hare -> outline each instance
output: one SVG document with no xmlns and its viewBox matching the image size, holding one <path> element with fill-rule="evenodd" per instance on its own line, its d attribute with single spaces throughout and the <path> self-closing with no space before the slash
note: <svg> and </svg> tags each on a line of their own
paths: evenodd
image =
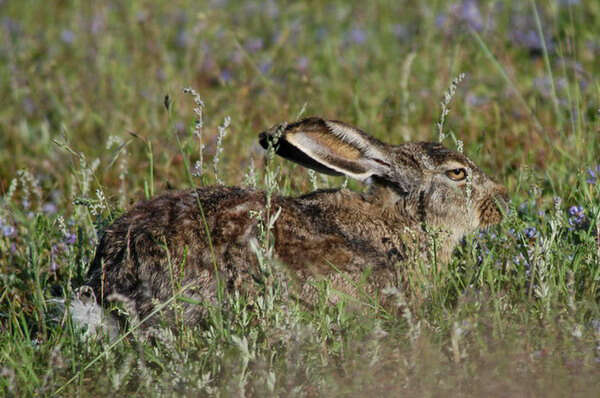
<svg viewBox="0 0 600 398">
<path fill-rule="evenodd" d="M 287 125 L 276 126 L 260 134 L 260 144 L 266 148 L 272 145 L 276 154 L 311 169 L 330 175 L 343 175 L 371 184 L 368 193 L 360 193 L 345 189 L 323 189 L 297 197 L 272 196 L 268 212 L 274 221 L 271 231 L 274 241 L 274 257 L 287 267 L 298 287 L 296 293 L 300 299 L 313 302 L 314 281 L 324 277 L 334 289 L 355 297 L 358 282 L 367 275 L 366 290 L 372 292 L 391 284 L 396 274 L 395 265 L 412 257 L 412 253 L 435 253 L 437 263 L 447 262 L 455 246 L 465 234 L 501 221 L 506 203 L 506 190 L 494 182 L 463 154 L 448 149 L 437 143 L 413 142 L 395 146 L 383 143 L 356 128 L 342 122 L 312 117 Z M 90 284 L 100 302 L 115 292 L 133 301 L 140 317 L 149 314 L 157 303 L 171 298 L 178 286 L 192 284 L 184 295 L 200 301 L 217 303 L 217 279 L 227 292 L 238 290 L 251 293 L 255 287 L 258 263 L 253 245 L 259 232 L 261 217 L 256 215 L 266 211 L 266 192 L 236 187 L 213 186 L 163 194 L 150 200 L 139 202 L 104 231 L 90 269 Z M 202 306 L 186 304 L 186 320 L 196 323 L 203 318 Z M 435 251 L 430 247 L 434 231 L 436 238 Z"/>
</svg>

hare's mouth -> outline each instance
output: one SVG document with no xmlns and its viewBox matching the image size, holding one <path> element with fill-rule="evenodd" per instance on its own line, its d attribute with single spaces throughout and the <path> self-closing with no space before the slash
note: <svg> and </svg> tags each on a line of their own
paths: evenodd
<svg viewBox="0 0 600 398">
<path fill-rule="evenodd" d="M 499 194 L 494 196 L 490 196 L 484 200 L 482 202 L 479 207 L 479 212 L 480 226 L 485 227 L 497 224 L 501 222 L 508 209 L 508 198 L 503 194 Z"/>
</svg>

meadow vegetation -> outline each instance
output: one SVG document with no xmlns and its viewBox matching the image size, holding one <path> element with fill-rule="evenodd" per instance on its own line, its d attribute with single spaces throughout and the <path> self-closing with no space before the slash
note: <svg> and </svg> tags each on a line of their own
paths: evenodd
<svg viewBox="0 0 600 398">
<path fill-rule="evenodd" d="M 0 242 L 0 394 L 8 396 L 102 396 L 112 394 L 142 396 L 441 396 L 595 396 L 600 386 L 600 116 L 600 2 L 571 0 L 541 1 L 311 1 L 301 2 L 202 0 L 140 1 L 0 1 Z M 320 283 L 320 303 L 308 309 L 287 295 L 287 277 L 281 265 L 271 261 L 268 228 L 257 251 L 264 278 L 258 280 L 260 297 L 226 296 L 202 326 L 194 327 L 179 320 L 174 327 L 138 328 L 135 321 L 115 339 L 94 336 L 75 325 L 56 299 L 70 300 L 79 294 L 101 230 L 133 203 L 166 190 L 217 184 L 256 186 L 276 194 L 297 195 L 321 187 L 365 188 L 355 182 L 317 174 L 276 158 L 267 161 L 256 135 L 273 124 L 312 115 L 344 120 L 389 143 L 443 139 L 444 145 L 461 150 L 509 190 L 510 210 L 501 225 L 466 237 L 448 265 L 405 264 L 397 270 L 403 283 L 384 290 L 379 296 L 330 304 L 328 283 Z M 395 296 L 396 308 L 379 306 L 381 295 Z M 170 305 L 178 306 L 176 291 Z"/>
</svg>

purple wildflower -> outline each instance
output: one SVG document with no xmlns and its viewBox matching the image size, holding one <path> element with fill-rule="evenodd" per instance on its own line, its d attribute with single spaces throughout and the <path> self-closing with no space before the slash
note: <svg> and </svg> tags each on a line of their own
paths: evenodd
<svg viewBox="0 0 600 398">
<path fill-rule="evenodd" d="M 528 202 L 522 202 L 518 207 L 518 211 L 520 214 L 524 214 L 528 213 L 529 207 L 529 206 Z"/>
<path fill-rule="evenodd" d="M 60 38 L 65 44 L 73 44 L 73 43 L 75 40 L 75 36 L 74 32 L 68 29 L 65 29 L 61 31 Z"/>
<path fill-rule="evenodd" d="M 580 229 L 585 228 L 587 224 L 586 216 L 583 207 L 579 205 L 574 205 L 576 206 L 571 206 L 568 210 L 569 217 L 568 221 L 570 226 L 569 230 Z"/>
<path fill-rule="evenodd" d="M 262 38 L 252 38 L 247 41 L 245 46 L 247 50 L 251 53 L 254 53 L 260 51 L 263 47 L 264 43 Z"/>
<path fill-rule="evenodd" d="M 481 106 L 486 104 L 490 101 L 487 97 L 475 94 L 471 92 L 469 93 L 468 93 L 466 97 L 466 101 L 469 106 L 476 107 Z"/>
<path fill-rule="evenodd" d="M 36 108 L 36 106 L 33 100 L 29 97 L 25 97 L 22 102 L 22 105 L 24 110 L 27 115 L 31 115 L 35 112 Z"/>
<path fill-rule="evenodd" d="M 47 214 L 52 214 L 56 213 L 57 209 L 56 205 L 54 203 L 48 202 L 42 206 L 42 211 Z"/>
<path fill-rule="evenodd" d="M 65 236 L 65 243 L 68 245 L 72 245 L 76 242 L 77 238 L 77 235 L 73 233 L 70 233 Z"/>
<path fill-rule="evenodd" d="M 518 266 L 522 265 L 524 266 L 526 275 L 529 276 L 531 271 L 531 266 L 527 260 L 527 258 L 521 253 L 517 254 L 519 255 L 513 257 L 513 263 Z"/>
<path fill-rule="evenodd" d="M 306 56 L 302 56 L 297 59 L 296 66 L 297 70 L 303 72 L 307 70 L 309 65 L 309 60 Z"/>
<path fill-rule="evenodd" d="M 524 229 L 524 235 L 529 239 L 534 239 L 537 235 L 537 229 L 534 227 L 528 227 Z"/>
<path fill-rule="evenodd" d="M 349 33 L 349 39 L 352 43 L 357 44 L 363 44 L 365 43 L 367 39 L 367 35 L 364 29 L 357 28 L 353 28 Z"/>
<path fill-rule="evenodd" d="M 188 47 L 191 42 L 191 39 L 187 31 L 183 29 L 180 29 L 177 33 L 176 37 L 175 38 L 175 43 L 178 48 L 180 48 L 184 49 Z"/>
<path fill-rule="evenodd" d="M 0 24 L 4 30 L 6 30 L 13 38 L 22 34 L 23 31 L 22 26 L 20 22 L 15 20 L 8 17 L 4 17 L 0 20 Z"/>
<path fill-rule="evenodd" d="M 580 4 L 580 0 L 558 0 L 558 4 L 561 6 L 567 6 L 578 5 Z"/>
<path fill-rule="evenodd" d="M 552 79 L 548 76 L 541 76 L 543 77 L 538 77 L 533 80 L 533 86 L 535 90 L 545 97 L 552 97 L 552 88 L 553 84 Z M 564 90 L 568 83 L 564 78 L 560 78 L 555 81 L 555 86 L 557 90 Z M 568 105 L 564 99 L 559 98 L 559 103 L 562 103 L 564 105 Z"/>
<path fill-rule="evenodd" d="M 260 70 L 262 74 L 268 74 L 271 69 L 272 65 L 272 63 L 268 61 L 264 62 L 262 62 L 259 66 L 259 70 Z"/>
<path fill-rule="evenodd" d="M 587 171 L 588 177 L 586 180 L 587 183 L 592 184 L 596 184 L 596 183 L 600 177 L 600 164 L 593 168 L 589 168 Z"/>
<path fill-rule="evenodd" d="M 543 19 L 540 21 L 542 25 L 543 37 L 540 37 L 536 22 L 530 15 L 522 14 L 513 14 L 511 18 L 510 35 L 510 40 L 516 45 L 526 48 L 533 55 L 542 55 L 544 43 L 548 52 L 553 52 L 555 48 L 555 44 L 552 38 L 551 27 L 552 25 L 545 22 L 543 15 L 539 16 Z"/>
<path fill-rule="evenodd" d="M 2 226 L 2 232 L 5 237 L 9 237 L 14 235 L 16 231 L 15 227 L 7 224 L 7 225 Z"/>
<path fill-rule="evenodd" d="M 185 132 L 186 128 L 186 127 L 185 123 L 180 120 L 178 120 L 175 124 L 175 126 L 174 127 L 177 132 L 181 134 Z"/>
<path fill-rule="evenodd" d="M 453 13 L 459 21 L 463 22 L 473 29 L 479 31 L 480 31 L 484 28 L 483 18 L 478 5 L 475 0 L 464 0 L 459 4 L 455 4 L 452 8 Z"/>
<path fill-rule="evenodd" d="M 227 70 L 229 69 L 225 69 L 221 71 L 220 76 L 221 80 L 224 82 L 229 82 L 231 81 L 233 77 L 231 71 Z"/>
<path fill-rule="evenodd" d="M 230 62 L 234 64 L 239 65 L 243 63 L 245 57 L 243 52 L 239 50 L 236 50 L 232 52 L 229 58 L 230 58 Z"/>
<path fill-rule="evenodd" d="M 104 17 L 102 14 L 98 13 L 93 16 L 90 27 L 90 30 L 93 35 L 100 33 L 100 31 L 104 29 L 105 25 Z"/>
<path fill-rule="evenodd" d="M 440 14 L 438 14 L 435 19 L 435 23 L 436 27 L 441 29 L 446 27 L 448 21 L 448 17 L 446 14 L 442 13 Z"/>
<path fill-rule="evenodd" d="M 583 215 L 583 207 L 578 205 L 574 205 L 576 206 L 571 206 L 568 210 L 568 214 L 571 216 L 579 216 Z"/>
<path fill-rule="evenodd" d="M 56 258 L 61 251 L 63 251 L 63 249 L 62 244 L 54 244 L 53 246 L 52 244 L 50 255 L 51 259 L 50 264 L 50 271 L 54 273 L 55 272 L 57 271 L 58 267 L 59 267 L 57 261 L 56 263 Z"/>
</svg>

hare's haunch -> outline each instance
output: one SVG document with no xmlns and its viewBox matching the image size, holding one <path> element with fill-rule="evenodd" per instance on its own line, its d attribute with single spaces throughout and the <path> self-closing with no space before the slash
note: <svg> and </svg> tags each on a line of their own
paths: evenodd
<svg viewBox="0 0 600 398">
<path fill-rule="evenodd" d="M 297 294 L 311 302 L 312 280 L 327 277 L 336 289 L 355 296 L 356 282 L 370 268 L 367 290 L 373 291 L 393 282 L 395 264 L 430 252 L 431 234 L 436 236 L 437 262 L 447 261 L 454 247 L 465 234 L 500 221 L 505 203 L 505 189 L 490 179 L 468 158 L 437 143 L 418 142 L 394 146 L 379 141 L 360 130 L 341 122 L 310 118 L 285 126 L 277 126 L 259 135 L 262 147 L 272 145 L 278 155 L 320 172 L 335 175 L 343 175 L 372 184 L 368 193 L 358 193 L 346 189 L 320 190 L 298 197 L 271 197 L 270 213 L 278 215 L 272 229 L 275 258 L 289 267 L 299 285 Z M 90 283 L 99 301 L 115 292 L 132 300 L 141 316 L 148 314 L 156 303 L 167 299 L 182 285 L 193 284 L 185 294 L 198 300 L 212 302 L 216 301 L 217 273 L 226 290 L 239 290 L 251 293 L 256 286 L 257 258 L 252 246 L 257 239 L 261 220 L 265 218 L 265 192 L 221 186 L 167 193 L 147 201 L 140 202 L 105 230 L 90 269 Z M 189 304 L 187 319 L 194 323 L 202 318 L 201 306 Z"/>
</svg>

